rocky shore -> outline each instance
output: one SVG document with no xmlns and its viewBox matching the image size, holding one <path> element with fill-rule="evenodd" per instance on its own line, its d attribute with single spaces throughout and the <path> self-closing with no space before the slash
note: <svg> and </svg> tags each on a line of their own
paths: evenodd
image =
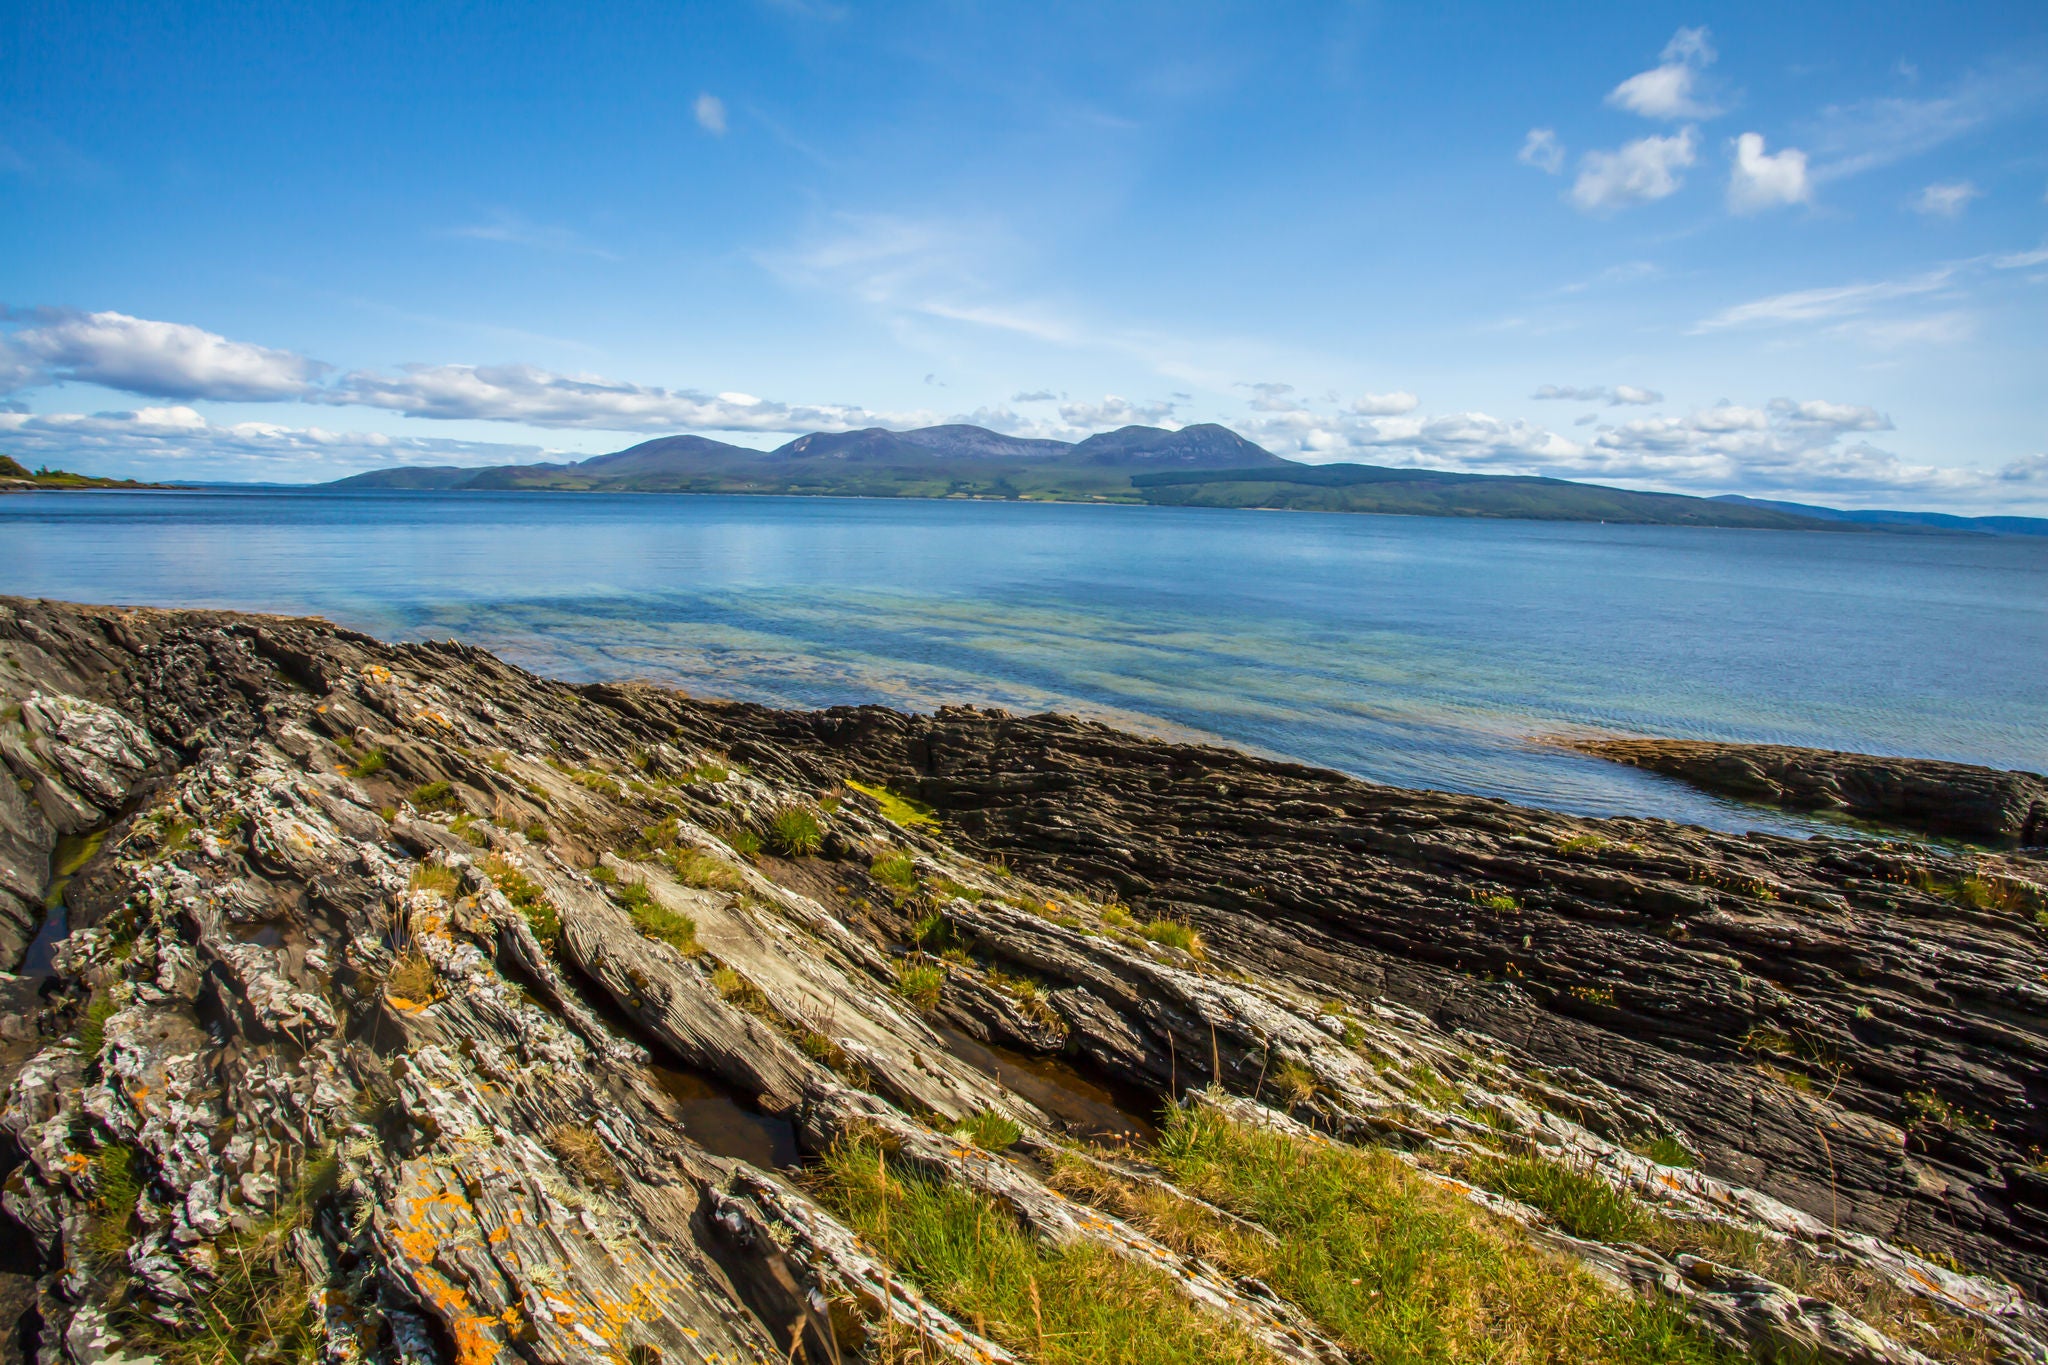
<svg viewBox="0 0 2048 1365">
<path fill-rule="evenodd" d="M 0 1042 L 10 1153 L 0 1287 L 21 1310 L 9 1350 L 51 1360 L 1051 1360 L 1046 1328 L 990 1319 L 955 1283 L 923 1282 L 830 1181 L 845 1151 L 971 1196 L 1048 1247 L 1090 1249 L 1157 1279 L 1165 1298 L 1267 1360 L 1365 1358 L 1353 1320 L 1271 1269 L 1253 1276 L 1228 1248 L 1287 1241 L 1250 1206 L 1178 1183 L 1167 1147 L 1144 1148 L 1169 1099 L 1298 1153 L 1369 1150 L 1611 1296 L 1675 1307 L 1721 1351 L 1851 1361 L 2048 1360 L 2048 1115 L 2048 862 L 2023 852 L 1963 855 L 1910 843 L 1737 837 L 1651 820 L 1588 820 L 1133 736 L 1068 718 L 973 710 L 780 712 L 639 686 L 555 684 L 457 644 L 388 645 L 314 620 L 0 602 L 0 949 L 23 965 Z M 1623 1211 L 1598 1227 L 1552 1185 Z"/>
<path fill-rule="evenodd" d="M 1866 821 L 1989 844 L 2037 847 L 2048 845 L 2048 776 L 1937 760 L 1878 756 L 1790 746 L 1654 739 L 1573 739 L 1564 744 L 1577 751 L 1667 775 L 1721 795 L 1799 810 L 1833 812 Z"/>
</svg>

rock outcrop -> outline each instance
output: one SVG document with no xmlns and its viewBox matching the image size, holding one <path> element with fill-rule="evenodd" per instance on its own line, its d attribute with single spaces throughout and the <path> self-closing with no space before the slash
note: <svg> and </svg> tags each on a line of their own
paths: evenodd
<svg viewBox="0 0 2048 1365">
<path fill-rule="evenodd" d="M 0 1124 L 14 1147 L 4 1205 L 27 1239 L 0 1272 L 32 1287 L 41 1357 L 423 1361 L 848 1360 L 901 1331 L 927 1359 L 1014 1360 L 1031 1352 L 947 1311 L 870 1248 L 787 1163 L 855 1138 L 989 1201 L 1052 1245 L 1083 1245 L 1152 1269 L 1179 1298 L 1281 1361 L 1341 1360 L 1333 1335 L 1291 1301 L 1047 1183 L 1071 1156 L 1184 1200 L 1156 1171 L 1065 1136 L 1121 1103 L 1134 1132 L 1168 1099 L 1200 1096 L 1239 1123 L 1383 1147 L 1622 1290 L 1663 1296 L 1742 1349 L 1858 1361 L 2048 1358 L 2048 1325 L 2030 1299 L 2048 1284 L 2044 865 L 1905 845 L 1731 837 L 1654 821 L 1585 821 L 1490 801 L 1398 790 L 1218 749 L 1156 743 L 1066 718 L 966 710 L 777 712 L 638 686 L 563 686 L 455 644 L 386 645 L 324 623 L 211 612 L 127 611 L 0 599 L 0 908 L 18 940 L 36 931 L 58 842 L 90 852 L 67 887 L 53 973 L 25 996 Z M 1587 1240 L 1485 1184 L 1501 1153 L 1558 1163 L 1684 1225 L 1732 1229 L 1813 1272 L 1798 1288 L 1677 1249 Z M 953 1133 L 995 1115 L 1020 1135 L 998 1152 Z"/>
<path fill-rule="evenodd" d="M 1936 760 L 1878 756 L 1790 746 L 1659 739 L 1616 738 L 1560 741 L 1574 750 L 1677 778 L 1718 795 L 1805 811 L 1827 811 L 1890 826 L 1997 845 L 2048 846 L 2048 779 L 2039 774 Z"/>
</svg>

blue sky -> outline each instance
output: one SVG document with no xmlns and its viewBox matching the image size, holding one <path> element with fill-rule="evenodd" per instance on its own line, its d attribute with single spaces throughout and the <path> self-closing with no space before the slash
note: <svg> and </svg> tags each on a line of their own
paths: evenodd
<svg viewBox="0 0 2048 1365">
<path fill-rule="evenodd" d="M 801 430 L 957 420 L 1069 439 L 1128 422 L 1223 422 L 1292 457 L 1558 475 L 1640 487 L 1989 511 L 2048 512 L 2048 9 L 2029 3 L 1530 6 L 832 4 L 817 0 L 593 6 L 23 3 L 0 15 L 0 451 L 104 474 L 309 481 L 392 463 L 476 463 L 600 452 L 679 430 L 768 447 Z"/>
</svg>

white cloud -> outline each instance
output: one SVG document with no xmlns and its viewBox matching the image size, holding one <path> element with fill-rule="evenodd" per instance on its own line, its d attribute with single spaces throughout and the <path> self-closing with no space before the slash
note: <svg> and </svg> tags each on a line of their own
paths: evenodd
<svg viewBox="0 0 2048 1365">
<path fill-rule="evenodd" d="M 1413 392 L 1396 391 L 1384 394 L 1367 393 L 1356 399 L 1349 406 L 1349 410 L 1356 414 L 1368 416 L 1384 416 L 1401 415 L 1411 412 L 1419 406 L 1419 399 Z"/>
<path fill-rule="evenodd" d="M 620 259 L 614 252 L 587 243 L 576 231 L 565 227 L 537 223 L 507 210 L 496 210 L 485 222 L 451 228 L 445 235 L 458 238 L 514 244 L 548 251 L 586 255 L 614 261 Z"/>
<path fill-rule="evenodd" d="M 1516 158 L 1523 164 L 1535 167 L 1549 174 L 1557 174 L 1562 168 L 1566 156 L 1553 128 L 1532 128 L 1527 134 L 1523 145 Z"/>
<path fill-rule="evenodd" d="M 1923 215 L 1955 219 L 1961 215 L 1971 200 L 1980 197 L 1982 192 L 1970 181 L 1929 184 L 1912 199 L 1910 206 Z"/>
<path fill-rule="evenodd" d="M 0 313 L 0 321 L 31 324 L 0 336 L 0 392 L 60 382 L 85 382 L 147 396 L 179 399 L 270 400 L 302 396 L 329 367 L 292 352 L 237 342 L 188 324 L 153 321 L 114 312 L 85 313 L 67 309 L 41 308 Z"/>
<path fill-rule="evenodd" d="M 1670 137 L 1650 136 L 1627 143 L 1614 151 L 1592 151 L 1582 158 L 1579 173 L 1571 191 L 1571 199 L 1583 212 L 1610 212 L 1633 202 L 1655 201 L 1669 196 L 1683 185 L 1682 171 L 1694 163 L 1696 152 L 1696 130 L 1690 126 Z"/>
<path fill-rule="evenodd" d="M 511 421 L 539 427 L 651 432 L 690 430 L 785 432 L 852 430 L 874 425 L 917 426 L 937 420 L 930 412 L 882 413 L 851 405 L 784 404 L 741 393 L 708 394 L 640 385 L 593 375 L 561 375 L 527 365 L 411 365 L 393 374 L 353 372 L 320 394 L 322 401 L 384 408 L 418 418 Z"/>
<path fill-rule="evenodd" d="M 1706 28 L 1680 28 L 1663 50 L 1660 65 L 1623 81 L 1605 98 L 1608 104 L 1645 117 L 1670 120 L 1712 118 L 1721 111 L 1696 95 L 1701 71 L 1716 59 Z"/>
<path fill-rule="evenodd" d="M 1737 327 L 1817 321 L 1863 313 L 1883 303 L 1933 294 L 1949 286 L 1957 272 L 1953 266 L 1944 266 L 1910 277 L 1796 291 L 1769 296 L 1727 308 L 1702 320 L 1691 329 L 1695 334 Z"/>
<path fill-rule="evenodd" d="M 1069 427 L 1085 434 L 1134 424 L 1176 427 L 1181 424 L 1171 421 L 1178 405 L 1173 401 L 1162 400 L 1134 403 L 1119 396 L 1107 395 L 1098 403 L 1075 402 L 1059 404 L 1060 419 Z"/>
<path fill-rule="evenodd" d="M 1748 132 L 1740 135 L 1736 141 L 1736 152 L 1728 188 L 1728 204 L 1734 212 L 1747 214 L 1782 205 L 1811 202 L 1812 188 L 1808 174 L 1806 153 L 1796 148 L 1787 148 L 1775 154 L 1765 152 L 1765 139 L 1760 133 Z"/>
<path fill-rule="evenodd" d="M 188 406 L 178 405 L 93 414 L 0 413 L 0 440 L 16 458 L 99 475 L 181 479 L 234 478 L 289 482 L 331 479 L 364 469 L 399 464 L 492 464 L 530 461 L 546 453 L 532 445 L 405 437 L 255 423 L 216 424 Z"/>
<path fill-rule="evenodd" d="M 725 103 L 716 96 L 707 92 L 698 94 L 693 105 L 694 117 L 702 129 L 716 136 L 723 136 L 727 131 L 727 117 Z"/>
<path fill-rule="evenodd" d="M 1922 98 L 1886 97 L 1829 106 L 1803 130 L 1803 139 L 1815 156 L 1814 179 L 1823 183 L 1920 155 L 1982 125 L 2040 104 L 2048 87 L 2039 64 L 2012 63 L 1965 75 L 1947 94 Z"/>
<path fill-rule="evenodd" d="M 1058 395 L 1051 391 L 1042 390 L 1021 391 L 1013 395 L 1011 401 L 1020 403 L 1033 402 L 1045 402 L 1057 400 Z"/>
<path fill-rule="evenodd" d="M 1591 402 L 1603 402 L 1610 406 L 1627 405 L 1648 405 L 1663 402 L 1664 396 L 1661 392 L 1638 386 L 1623 384 L 1611 386 L 1563 386 L 1545 383 L 1530 396 L 1538 400 L 1557 400 Z"/>
</svg>

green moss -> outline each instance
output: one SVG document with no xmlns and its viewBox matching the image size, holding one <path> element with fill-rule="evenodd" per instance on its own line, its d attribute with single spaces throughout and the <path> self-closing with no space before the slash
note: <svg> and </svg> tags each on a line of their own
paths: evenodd
<svg viewBox="0 0 2048 1365">
<path fill-rule="evenodd" d="M 845 785 L 873 800 L 885 818 L 905 829 L 936 828 L 939 822 L 934 808 L 914 799 L 899 795 L 882 786 L 872 785 L 849 779 Z"/>
</svg>

